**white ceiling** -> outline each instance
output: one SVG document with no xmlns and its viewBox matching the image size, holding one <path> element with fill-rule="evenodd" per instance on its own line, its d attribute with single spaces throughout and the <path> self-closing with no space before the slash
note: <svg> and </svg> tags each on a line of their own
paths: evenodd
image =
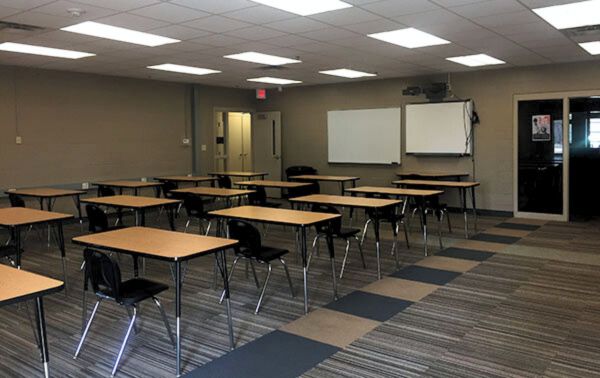
<svg viewBox="0 0 600 378">
<path fill-rule="evenodd" d="M 572 0 L 345 0 L 355 7 L 304 17 L 244 0 L 0 0 L 0 20 L 44 27 L 43 32 L 15 33 L 0 31 L 0 42 L 9 41 L 90 52 L 98 56 L 77 60 L 69 60 L 5 52 L 0 52 L 0 64 L 25 66 L 72 71 L 248 88 L 265 86 L 246 82 L 247 77 L 272 76 L 304 81 L 304 85 L 343 82 L 350 80 L 318 74 L 319 70 L 347 68 L 377 73 L 379 78 L 399 77 L 473 70 L 444 59 L 452 56 L 484 53 L 508 62 L 504 67 L 546 64 L 599 59 L 588 54 L 573 41 L 545 22 L 529 9 L 538 7 L 577 2 Z M 151 48 L 64 32 L 60 28 L 87 20 L 91 20 L 180 39 L 180 43 Z M 408 49 L 366 37 L 368 33 L 388 31 L 406 27 L 414 27 L 451 41 L 453 44 L 415 49 Z M 300 59 L 303 63 L 290 65 L 278 70 L 266 70 L 259 65 L 226 59 L 222 56 L 244 51 L 252 51 Z M 201 77 L 149 70 L 146 66 L 163 63 L 181 64 L 220 70 L 224 73 Z M 79 17 L 73 17 L 67 12 L 72 7 L 86 11 Z"/>
</svg>

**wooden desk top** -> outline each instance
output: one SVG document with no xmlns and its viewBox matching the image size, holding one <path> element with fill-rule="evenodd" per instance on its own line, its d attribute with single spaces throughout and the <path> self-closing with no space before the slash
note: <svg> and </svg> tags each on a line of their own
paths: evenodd
<svg viewBox="0 0 600 378">
<path fill-rule="evenodd" d="M 206 176 L 187 176 L 183 175 L 181 176 L 166 176 L 156 177 L 153 179 L 160 181 L 164 181 L 185 182 L 193 182 L 214 181 L 218 179 L 216 177 Z"/>
<path fill-rule="evenodd" d="M 72 241 L 77 244 L 120 252 L 139 255 L 163 260 L 176 261 L 187 260 L 202 255 L 211 253 L 234 246 L 238 243 L 236 240 L 191 234 L 145 227 L 130 227 L 112 231 L 97 233 L 73 238 Z"/>
<path fill-rule="evenodd" d="M 353 193 L 372 194 L 380 194 L 400 196 L 419 197 L 424 197 L 429 196 L 440 195 L 444 193 L 443 191 L 439 190 L 433 190 L 411 189 L 388 187 L 383 187 L 361 186 L 362 187 L 344 189 L 347 192 Z"/>
<path fill-rule="evenodd" d="M 4 208 L 0 209 L 0 226 L 9 227 L 20 226 L 40 223 L 63 220 L 74 218 L 73 215 L 34 209 L 18 207 L 13 207 L 9 208 Z"/>
<path fill-rule="evenodd" d="M 0 265 L 0 306 L 16 303 L 62 290 L 64 286 L 63 282 L 58 280 L 8 266 L 4 265 Z"/>
<path fill-rule="evenodd" d="M 242 186 L 257 186 L 275 188 L 295 188 L 307 186 L 311 185 L 310 183 L 294 182 L 284 181 L 262 180 L 255 180 L 249 181 L 236 182 L 235 185 Z"/>
<path fill-rule="evenodd" d="M 382 199 L 333 195 L 317 194 L 292 198 L 288 201 L 292 202 L 318 204 L 325 204 L 335 206 L 355 207 L 362 208 L 380 208 L 388 206 L 401 204 L 402 200 Z"/>
<path fill-rule="evenodd" d="M 321 181 L 334 181 L 338 182 L 355 181 L 360 179 L 359 177 L 345 176 L 341 176 L 319 175 L 299 175 L 297 176 L 291 176 L 290 179 L 306 180 Z"/>
<path fill-rule="evenodd" d="M 92 185 L 99 186 L 119 187 L 128 188 L 135 188 L 154 187 L 162 185 L 161 183 L 157 182 L 148 182 L 128 180 L 118 180 L 114 181 L 105 181 L 92 183 Z"/>
<path fill-rule="evenodd" d="M 397 172 L 396 175 L 400 177 L 411 176 L 417 176 L 427 178 L 425 177 L 437 178 L 460 177 L 466 177 L 470 174 L 466 172 L 450 171 L 429 171 L 431 172 L 423 171 L 408 171 L 406 172 Z"/>
<path fill-rule="evenodd" d="M 108 206 L 130 208 L 145 208 L 176 204 L 182 202 L 179 200 L 141 196 L 121 195 L 114 196 L 87 198 L 81 200 L 82 203 L 89 203 Z"/>
<path fill-rule="evenodd" d="M 86 191 L 82 190 L 54 189 L 56 188 L 29 188 L 27 189 L 18 189 L 4 192 L 7 194 L 15 194 L 21 196 L 37 197 L 46 198 L 69 196 L 79 195 L 87 193 Z"/>
<path fill-rule="evenodd" d="M 229 189 L 225 188 L 201 187 L 195 187 L 191 188 L 187 188 L 174 190 L 170 191 L 173 193 L 192 194 L 200 196 L 215 197 L 226 197 L 224 198 L 248 195 L 255 192 L 251 190 Z"/>
<path fill-rule="evenodd" d="M 481 184 L 478 182 L 474 182 L 466 181 L 462 182 L 454 181 L 448 181 L 426 180 L 397 180 L 392 182 L 393 184 L 402 185 L 427 186 L 435 187 L 462 188 L 469 188 L 478 186 Z"/>
<path fill-rule="evenodd" d="M 246 177 L 265 176 L 269 174 L 266 172 L 253 172 L 231 171 L 218 171 L 216 172 L 211 172 L 207 173 L 210 175 L 219 176 L 227 176 Z"/>
<path fill-rule="evenodd" d="M 243 206 L 213 211 L 208 214 L 220 217 L 262 222 L 296 226 L 309 226 L 326 221 L 342 216 L 338 214 L 332 214 L 294 210 L 284 209 L 253 206 Z"/>
</svg>

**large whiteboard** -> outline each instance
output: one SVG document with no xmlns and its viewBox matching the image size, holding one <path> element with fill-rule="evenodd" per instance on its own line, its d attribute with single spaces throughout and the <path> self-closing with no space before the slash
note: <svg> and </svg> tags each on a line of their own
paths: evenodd
<svg viewBox="0 0 600 378">
<path fill-rule="evenodd" d="M 472 151 L 471 117 L 472 113 L 472 101 L 461 101 L 459 102 L 431 103 L 406 105 L 406 121 L 405 125 L 406 133 L 406 153 L 425 154 L 447 154 L 470 155 Z"/>
<path fill-rule="evenodd" d="M 328 162 L 333 163 L 385 164 L 400 164 L 401 154 L 401 108 L 385 108 L 377 109 L 328 111 Z"/>
</svg>

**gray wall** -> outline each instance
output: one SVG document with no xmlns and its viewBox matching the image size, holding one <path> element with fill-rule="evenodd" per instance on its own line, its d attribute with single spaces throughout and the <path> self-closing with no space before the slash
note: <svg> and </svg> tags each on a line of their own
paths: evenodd
<svg viewBox="0 0 600 378">
<path fill-rule="evenodd" d="M 513 171 L 513 95 L 518 94 L 593 89 L 600 89 L 600 65 L 596 62 L 480 71 L 450 75 L 453 92 L 460 97 L 474 99 L 481 121 L 475 132 L 475 166 L 476 179 L 482 183 L 478 193 L 478 208 L 494 210 L 512 211 Z M 361 176 L 360 184 L 388 185 L 395 177 L 398 166 L 339 164 L 328 164 L 327 159 L 327 126 L 326 115 L 328 110 L 402 106 L 407 103 L 420 101 L 422 99 L 402 96 L 401 90 L 409 84 L 430 81 L 431 77 L 405 79 L 379 80 L 329 85 L 286 88 L 281 92 L 269 91 L 267 100 L 259 104 L 258 111 L 278 110 L 282 112 L 283 142 L 283 167 L 299 164 L 315 166 L 321 173 Z M 404 156 L 402 158 L 402 170 L 459 170 L 474 173 L 471 158 L 430 157 Z M 456 196 L 450 195 L 450 204 L 456 204 Z M 325 188 L 333 193 L 336 187 Z"/>
</svg>

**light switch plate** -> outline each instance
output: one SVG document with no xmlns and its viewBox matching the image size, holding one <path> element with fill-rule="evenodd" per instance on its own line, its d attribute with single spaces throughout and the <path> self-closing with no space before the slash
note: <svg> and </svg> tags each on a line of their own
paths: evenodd
<svg viewBox="0 0 600 378">
<path fill-rule="evenodd" d="M 207 150 L 207 146 L 204 144 L 202 145 L 201 146 L 201 151 L 206 151 Z"/>
<path fill-rule="evenodd" d="M 82 188 L 83 189 L 89 189 L 90 185 L 88 182 L 84 182 L 84 184 L 83 182 L 81 186 Z"/>
<path fill-rule="evenodd" d="M 147 178 L 146 177 L 142 177 L 141 180 L 143 182 L 147 182 Z"/>
<path fill-rule="evenodd" d="M 21 145 L 22 143 L 22 137 L 20 136 L 16 136 L 16 143 L 17 145 Z"/>
<path fill-rule="evenodd" d="M 189 138 L 183 138 L 182 140 L 182 144 L 186 146 L 188 146 L 192 143 L 191 142 Z"/>
</svg>

